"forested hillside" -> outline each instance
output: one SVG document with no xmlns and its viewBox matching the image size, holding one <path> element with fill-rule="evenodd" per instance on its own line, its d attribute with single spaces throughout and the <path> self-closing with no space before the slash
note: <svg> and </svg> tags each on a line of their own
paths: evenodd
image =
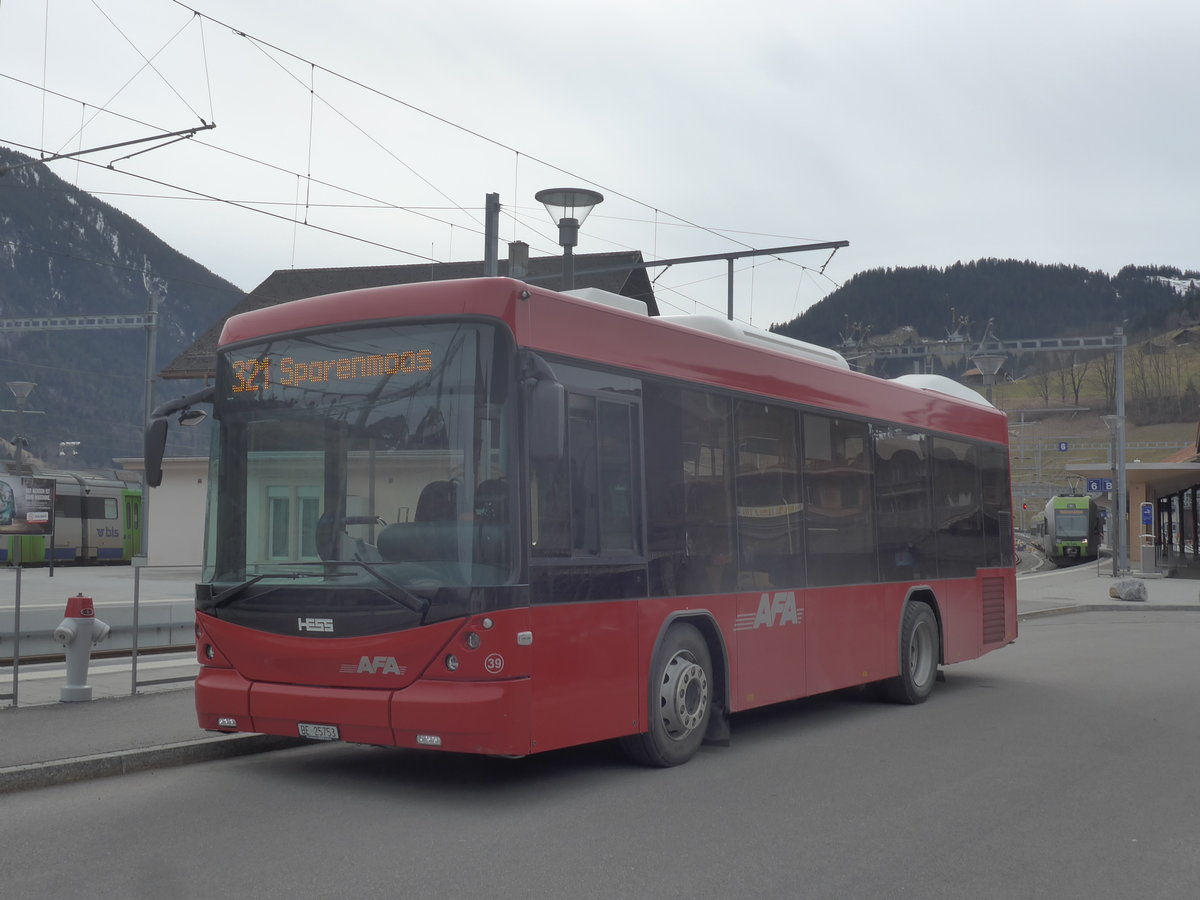
<svg viewBox="0 0 1200 900">
<path fill-rule="evenodd" d="M 1074 335 L 1109 334 L 1120 324 L 1132 339 L 1194 321 L 1200 314 L 1200 273 L 1169 267 L 1127 266 L 1114 276 L 1069 265 L 1048 265 L 1012 260 L 986 259 L 952 265 L 946 268 L 922 267 L 871 270 L 858 274 L 793 321 L 773 326 L 777 332 L 826 346 L 877 339 L 903 327 L 911 327 L 924 340 L 943 340 L 954 329 L 977 341 L 991 319 L 995 336 L 1003 340 Z"/>
<path fill-rule="evenodd" d="M 160 292 L 156 356 L 159 369 L 241 299 L 239 289 L 171 248 L 131 217 L 77 189 L 39 164 L 11 169 L 0 177 L 0 317 L 146 313 L 149 286 Z M 27 434 L 30 452 L 48 462 L 56 461 L 60 441 L 78 441 L 80 457 L 73 464 L 108 465 L 112 457 L 140 456 L 144 397 L 146 336 L 143 328 L 120 330 L 66 331 L 0 330 L 0 408 L 13 408 L 13 399 L 4 384 L 10 381 L 36 382 L 26 408 L 44 412 L 23 416 L 20 425 L 12 414 L 0 414 L 0 435 L 11 439 L 19 426 Z M 203 436 L 183 434 L 189 429 L 174 429 L 172 441 L 192 441 L 172 445 L 171 453 L 204 452 Z M 155 393 L 158 400 L 195 390 L 194 383 L 160 382 Z M 28 157 L 0 147 L 0 167 L 28 163 Z"/>
<path fill-rule="evenodd" d="M 796 319 L 773 330 L 818 344 L 837 347 L 860 367 L 887 378 L 913 370 L 914 357 L 870 352 L 880 348 L 944 341 L 958 350 L 919 357 L 923 366 L 956 379 L 970 380 L 972 343 L 977 346 L 990 324 L 992 336 L 1002 341 L 1043 338 L 1111 335 L 1119 325 L 1126 334 L 1125 373 L 1126 416 L 1131 426 L 1194 421 L 1200 389 L 1200 327 L 1191 328 L 1200 321 L 1200 273 L 1163 266 L 1126 266 L 1114 276 L 1073 266 L 988 259 L 941 268 L 919 267 L 869 271 L 859 274 Z M 994 401 L 1004 409 L 1025 411 L 1086 410 L 1094 417 L 1115 410 L 1116 358 L 1110 351 L 1058 351 L 1009 353 L 995 384 Z"/>
</svg>

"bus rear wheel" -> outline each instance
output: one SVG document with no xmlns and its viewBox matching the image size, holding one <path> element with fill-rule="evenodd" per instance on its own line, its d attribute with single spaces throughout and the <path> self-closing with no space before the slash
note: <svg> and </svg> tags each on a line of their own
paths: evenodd
<svg viewBox="0 0 1200 900">
<path fill-rule="evenodd" d="M 937 622 L 930 607 L 926 603 L 912 602 L 907 605 L 901 624 L 899 650 L 900 675 L 879 683 L 878 692 L 881 698 L 890 702 L 912 705 L 924 702 L 931 692 L 936 681 L 939 655 L 939 632 Z"/>
<path fill-rule="evenodd" d="M 712 664 L 708 646 L 698 629 L 685 622 L 670 627 L 656 653 L 652 664 L 649 688 L 649 728 L 647 732 L 622 738 L 621 746 L 627 756 L 639 764 L 662 767 L 676 766 L 688 761 L 701 746 L 712 712 Z"/>
</svg>

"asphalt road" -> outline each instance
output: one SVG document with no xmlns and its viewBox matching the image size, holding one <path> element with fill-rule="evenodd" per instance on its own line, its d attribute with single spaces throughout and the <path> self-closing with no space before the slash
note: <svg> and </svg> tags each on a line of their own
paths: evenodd
<svg viewBox="0 0 1200 900">
<path fill-rule="evenodd" d="M 688 765 L 667 771 L 628 766 L 608 744 L 517 760 L 488 759 L 334 743 L 7 795 L 0 816 L 0 867 L 4 897 L 198 897 L 657 897 L 1188 898 L 1200 896 L 1200 783 L 1195 775 L 1200 726 L 1195 697 L 1200 675 L 1200 613 L 1129 610 L 1029 620 L 1017 645 L 951 669 L 928 703 L 917 707 L 887 707 L 856 693 L 809 699 L 734 717 L 732 747 L 706 748 Z"/>
</svg>

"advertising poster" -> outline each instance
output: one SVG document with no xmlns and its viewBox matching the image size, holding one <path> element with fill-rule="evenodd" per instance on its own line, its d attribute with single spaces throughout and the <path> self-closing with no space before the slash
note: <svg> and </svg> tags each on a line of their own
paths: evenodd
<svg viewBox="0 0 1200 900">
<path fill-rule="evenodd" d="M 11 474 L 0 475 L 0 535 L 35 535 L 48 536 L 54 533 L 54 520 L 55 482 L 51 479 L 23 476 L 19 477 Z"/>
</svg>

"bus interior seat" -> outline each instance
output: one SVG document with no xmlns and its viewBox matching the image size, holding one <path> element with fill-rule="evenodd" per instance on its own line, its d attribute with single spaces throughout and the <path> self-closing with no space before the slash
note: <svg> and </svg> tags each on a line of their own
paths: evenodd
<svg viewBox="0 0 1200 900">
<path fill-rule="evenodd" d="M 475 493 L 474 513 L 476 521 L 493 522 L 504 522 L 508 497 L 508 489 L 506 480 L 502 478 L 484 480 L 477 487 Z"/>
<path fill-rule="evenodd" d="M 384 560 L 395 562 L 426 561 L 452 561 L 458 558 L 457 482 L 453 480 L 436 480 L 425 485 L 418 498 L 413 521 L 392 523 L 380 531 L 375 545 Z"/>
<path fill-rule="evenodd" d="M 453 521 L 457 519 L 457 482 L 453 480 L 441 480 L 428 483 L 422 490 L 419 496 L 414 516 L 415 522 L 446 521 Z"/>
<path fill-rule="evenodd" d="M 458 524 L 453 521 L 416 521 L 388 524 L 378 535 L 376 547 L 383 560 L 390 562 L 410 562 L 455 561 L 458 557 Z"/>
</svg>

